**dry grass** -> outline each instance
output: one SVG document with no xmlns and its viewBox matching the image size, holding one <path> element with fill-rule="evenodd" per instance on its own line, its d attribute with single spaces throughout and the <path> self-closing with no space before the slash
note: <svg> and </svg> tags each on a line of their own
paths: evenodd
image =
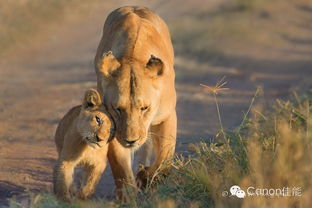
<svg viewBox="0 0 312 208">
<path fill-rule="evenodd" d="M 312 185 L 310 177 L 312 170 L 311 160 L 312 158 L 311 148 L 312 143 L 311 130 L 311 124 L 312 118 L 310 114 L 312 101 L 311 90 L 310 95 L 302 98 L 294 102 L 285 102 L 278 100 L 275 109 L 275 113 L 264 117 L 255 112 L 252 129 L 249 134 L 248 151 L 249 162 L 251 170 L 250 174 L 244 177 L 241 182 L 242 186 L 252 185 L 256 187 L 265 188 L 271 188 L 288 187 L 292 188 L 301 187 L 302 196 L 292 197 L 276 197 L 272 199 L 269 197 L 258 197 L 246 198 L 243 203 L 244 207 L 308 207 L 312 202 L 311 196 L 312 194 Z M 291 195 L 295 193 L 290 190 Z"/>
</svg>

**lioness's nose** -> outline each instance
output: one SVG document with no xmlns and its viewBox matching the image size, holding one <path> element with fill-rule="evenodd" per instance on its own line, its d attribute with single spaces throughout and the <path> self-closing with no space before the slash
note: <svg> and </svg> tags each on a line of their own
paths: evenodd
<svg viewBox="0 0 312 208">
<path fill-rule="evenodd" d="M 125 139 L 125 140 L 129 145 L 133 145 L 137 140 L 131 140 Z"/>
</svg>

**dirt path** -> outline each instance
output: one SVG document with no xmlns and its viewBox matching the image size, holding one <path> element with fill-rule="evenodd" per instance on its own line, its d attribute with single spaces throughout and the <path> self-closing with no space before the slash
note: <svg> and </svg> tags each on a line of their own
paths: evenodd
<svg viewBox="0 0 312 208">
<path fill-rule="evenodd" d="M 96 86 L 96 79 L 93 67 L 93 59 L 98 42 L 100 38 L 103 22 L 110 8 L 106 8 L 100 15 L 92 15 L 80 22 L 73 21 L 71 25 L 63 24 L 56 28 L 51 35 L 36 47 L 17 52 L 14 56 L 0 60 L 0 155 L 0 207 L 5 205 L 7 198 L 20 194 L 27 190 L 34 191 L 51 191 L 52 171 L 56 156 L 53 137 L 56 126 L 59 120 L 69 108 L 80 103 L 81 98 L 85 89 Z M 303 80 L 307 83 L 311 82 L 312 69 L 312 60 L 305 57 L 312 56 L 311 42 L 307 42 L 310 46 L 304 55 L 304 59 L 300 58 L 289 60 L 280 56 L 277 60 L 251 59 L 241 56 L 223 56 L 211 66 L 207 68 L 210 57 L 190 61 L 183 53 L 177 51 L 176 63 L 177 79 L 178 102 L 177 106 L 179 121 L 177 152 L 187 151 L 187 144 L 202 140 L 209 140 L 219 128 L 217 116 L 212 97 L 206 94 L 199 85 L 201 83 L 213 85 L 221 77 L 226 75 L 229 82 L 228 87 L 232 89 L 226 94 L 220 96 L 220 100 L 224 126 L 228 128 L 232 128 L 239 124 L 242 117 L 242 111 L 246 111 L 258 84 L 265 86 L 265 98 L 272 100 L 277 97 L 286 97 L 289 93 L 289 89 Z M 114 186 L 110 170 L 106 170 L 96 195 L 100 197 L 112 195 Z M 176 18 L 189 8 L 183 7 L 174 13 L 170 13 L 174 5 L 161 6 L 161 4 L 152 6 L 169 20 Z M 293 43 L 297 50 L 306 46 L 299 43 Z M 191 6 L 198 7 L 195 3 Z"/>
</svg>

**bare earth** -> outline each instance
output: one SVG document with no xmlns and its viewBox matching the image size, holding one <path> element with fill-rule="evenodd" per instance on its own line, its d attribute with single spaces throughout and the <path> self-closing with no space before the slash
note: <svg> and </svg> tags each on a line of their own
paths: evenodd
<svg viewBox="0 0 312 208">
<path fill-rule="evenodd" d="M 0 186 L 0 207 L 7 205 L 7 199 L 16 195 L 21 198 L 24 191 L 39 192 L 52 190 L 52 169 L 57 156 L 53 138 L 56 126 L 61 117 L 73 106 L 79 104 L 85 89 L 96 86 L 93 60 L 98 42 L 100 39 L 102 27 L 108 11 L 118 6 L 114 5 L 110 8 L 103 9 L 99 15 L 90 15 L 83 20 L 69 20 L 59 26 L 54 26 L 48 35 L 30 48 L 25 47 L 17 52 L 12 53 L 9 57 L 1 57 L 0 64 Z M 264 86 L 264 97 L 268 102 L 278 98 L 286 98 L 292 88 L 312 81 L 312 24 L 305 34 L 310 34 L 301 39 L 289 40 L 295 50 L 288 53 L 282 51 L 276 54 L 269 59 L 259 52 L 259 59 L 242 56 L 224 56 L 212 61 L 208 54 L 190 62 L 184 52 L 176 51 L 176 62 L 178 101 L 177 106 L 179 122 L 178 128 L 177 152 L 182 153 L 188 150 L 188 144 L 204 140 L 210 140 L 219 128 L 216 112 L 212 97 L 201 88 L 199 84 L 214 85 L 219 78 L 225 75 L 230 90 L 219 98 L 224 127 L 231 130 L 241 122 L 242 112 L 247 110 L 257 85 Z M 111 197 L 114 190 L 114 186 L 110 170 L 107 169 L 101 181 L 97 191 L 97 197 Z M 179 17 L 179 12 L 171 13 L 173 6 L 169 4 L 165 7 L 156 4 L 152 7 L 163 16 L 169 22 Z M 178 10 L 182 13 L 189 8 L 181 6 Z M 210 7 L 215 8 L 213 2 Z M 199 6 L 194 3 L 194 7 Z"/>
</svg>

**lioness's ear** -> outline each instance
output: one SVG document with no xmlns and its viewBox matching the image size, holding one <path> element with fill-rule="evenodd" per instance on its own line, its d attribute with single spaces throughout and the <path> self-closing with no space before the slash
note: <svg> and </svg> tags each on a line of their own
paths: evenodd
<svg viewBox="0 0 312 208">
<path fill-rule="evenodd" d="M 152 55 L 151 56 L 147 64 L 146 65 L 147 70 L 148 68 L 149 73 L 151 73 L 152 77 L 159 76 L 163 74 L 163 64 L 162 60 Z"/>
<path fill-rule="evenodd" d="M 88 89 L 85 93 L 85 94 L 83 102 L 83 107 L 86 108 L 91 108 L 101 105 L 101 98 L 97 90 L 93 89 Z"/>
<path fill-rule="evenodd" d="M 104 77 L 108 77 L 112 75 L 114 71 L 118 69 L 119 68 L 121 64 L 118 61 L 114 56 L 112 52 L 113 51 L 109 51 L 109 52 L 104 53 L 101 59 L 98 64 L 97 69 L 98 67 L 98 72 L 102 74 Z"/>
</svg>

